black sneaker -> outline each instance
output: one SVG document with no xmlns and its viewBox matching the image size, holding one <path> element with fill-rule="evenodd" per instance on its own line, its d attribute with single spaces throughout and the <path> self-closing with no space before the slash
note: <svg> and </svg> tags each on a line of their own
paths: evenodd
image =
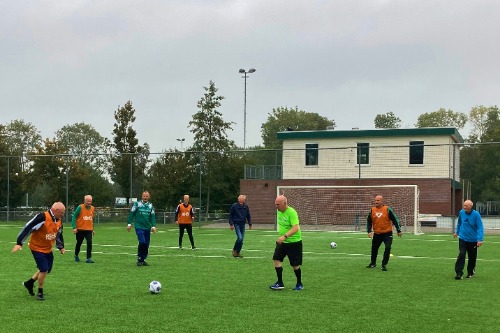
<svg viewBox="0 0 500 333">
<path fill-rule="evenodd" d="M 38 293 L 36 297 L 36 299 L 41 301 L 45 300 L 44 295 L 40 293 Z"/>
<path fill-rule="evenodd" d="M 367 267 L 366 265 L 366 268 L 375 268 L 376 266 L 376 264 L 374 264 L 370 263 Z"/>
<path fill-rule="evenodd" d="M 149 266 L 149 264 L 145 261 L 143 261 L 142 264 L 142 266 Z"/>
<path fill-rule="evenodd" d="M 35 294 L 33 288 L 34 290 L 33 285 L 29 285 L 28 283 L 24 282 L 22 282 L 22 284 L 28 291 L 31 296 L 34 296 Z"/>
<path fill-rule="evenodd" d="M 284 284 L 279 282 L 276 282 L 276 283 L 270 286 L 269 288 L 273 290 L 280 290 L 284 289 Z"/>
<path fill-rule="evenodd" d="M 455 280 L 462 280 L 462 275 L 461 274 L 457 274 L 455 277 Z"/>
<path fill-rule="evenodd" d="M 145 263 L 141 261 L 137 261 L 137 266 L 143 266 L 144 264 Z"/>
<path fill-rule="evenodd" d="M 469 274 L 465 277 L 468 279 L 472 278 L 474 274 Z"/>
<path fill-rule="evenodd" d="M 385 265 L 384 264 L 381 268 L 382 271 L 387 271 L 387 269 Z"/>
</svg>

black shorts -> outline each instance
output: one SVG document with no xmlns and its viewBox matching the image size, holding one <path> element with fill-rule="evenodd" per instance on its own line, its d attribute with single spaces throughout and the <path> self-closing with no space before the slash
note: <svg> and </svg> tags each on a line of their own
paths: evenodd
<svg viewBox="0 0 500 333">
<path fill-rule="evenodd" d="M 298 241 L 298 242 L 277 244 L 276 245 L 273 257 L 273 260 L 277 260 L 283 262 L 284 259 L 287 255 L 291 266 L 298 266 L 302 265 L 303 250 L 302 241 Z"/>
</svg>

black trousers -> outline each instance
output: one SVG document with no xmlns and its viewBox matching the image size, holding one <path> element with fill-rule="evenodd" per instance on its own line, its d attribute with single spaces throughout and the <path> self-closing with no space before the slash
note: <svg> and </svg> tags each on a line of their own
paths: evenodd
<svg viewBox="0 0 500 333">
<path fill-rule="evenodd" d="M 388 263 L 390 256 L 392 243 L 393 239 L 393 235 L 392 231 L 388 233 L 378 234 L 374 234 L 372 239 L 371 256 L 371 264 L 376 264 L 377 257 L 379 248 L 383 242 L 385 244 L 385 248 L 383 256 L 382 264 L 384 267 Z"/>
<path fill-rule="evenodd" d="M 477 258 L 477 242 L 468 242 L 459 238 L 459 254 L 456 261 L 455 266 L 455 271 L 457 275 L 463 275 L 463 270 L 465 265 L 466 253 L 468 257 L 467 271 L 469 275 L 474 275 Z"/>
<path fill-rule="evenodd" d="M 179 224 L 179 247 L 182 247 L 182 243 L 184 234 L 184 230 L 186 230 L 192 247 L 194 247 L 194 241 L 192 231 L 192 224 Z"/>
<path fill-rule="evenodd" d="M 92 255 L 92 239 L 93 233 L 92 235 L 92 230 L 77 230 L 76 237 L 75 256 L 78 256 L 80 252 L 80 249 L 84 239 L 86 239 L 87 245 L 86 251 L 87 257 L 87 259 L 90 259 Z"/>
</svg>

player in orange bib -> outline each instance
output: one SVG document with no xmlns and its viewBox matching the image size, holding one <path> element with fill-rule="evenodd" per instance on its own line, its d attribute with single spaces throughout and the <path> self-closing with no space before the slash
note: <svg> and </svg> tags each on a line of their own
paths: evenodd
<svg viewBox="0 0 500 333">
<path fill-rule="evenodd" d="M 194 213 L 193 208 L 191 204 L 189 204 L 189 195 L 183 195 L 183 203 L 179 204 L 176 209 L 175 214 L 175 223 L 179 225 L 179 249 L 183 250 L 182 249 L 182 245 L 184 232 L 185 229 L 187 231 L 191 245 L 191 247 L 194 251 L 196 249 L 192 232 L 192 222 L 194 219 Z"/>
<path fill-rule="evenodd" d="M 94 206 L 92 206 L 92 195 L 84 195 L 84 203 L 79 205 L 75 210 L 72 219 L 72 224 L 73 232 L 76 236 L 76 241 L 74 257 L 75 261 L 78 262 L 80 261 L 79 255 L 81 246 L 85 238 L 87 243 L 86 254 L 86 263 L 95 263 L 92 259 L 92 240 L 94 233 L 93 221 L 94 215 Z"/>
<path fill-rule="evenodd" d="M 387 265 L 389 261 L 393 237 L 393 232 L 392 225 L 396 226 L 397 234 L 400 238 L 402 236 L 401 227 L 398 219 L 391 207 L 383 204 L 383 197 L 380 195 L 376 195 L 374 202 L 375 205 L 371 208 L 367 218 L 367 228 L 368 236 L 372 239 L 371 254 L 371 261 L 367 268 L 375 268 L 379 248 L 382 243 L 386 244 L 382 262 L 382 271 L 387 271 L 386 265 Z"/>
<path fill-rule="evenodd" d="M 53 264 L 53 256 L 52 249 L 55 242 L 62 255 L 65 252 L 62 231 L 62 223 L 61 219 L 65 213 L 65 206 L 60 202 L 55 202 L 49 210 L 38 214 L 26 224 L 17 237 L 16 245 L 13 247 L 12 252 L 16 252 L 21 249 L 26 238 L 31 234 L 29 245 L 38 269 L 30 279 L 22 283 L 28 291 L 30 295 L 34 296 L 34 283 L 38 280 L 38 287 L 37 300 L 45 300 L 43 288 L 46 275 L 51 272 Z"/>
</svg>

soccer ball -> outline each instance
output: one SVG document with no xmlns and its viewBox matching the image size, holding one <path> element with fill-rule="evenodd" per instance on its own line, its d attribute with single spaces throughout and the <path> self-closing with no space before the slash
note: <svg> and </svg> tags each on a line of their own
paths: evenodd
<svg viewBox="0 0 500 333">
<path fill-rule="evenodd" d="M 153 294 L 157 294 L 161 292 L 162 287 L 160 282 L 155 280 L 156 281 L 152 281 L 149 285 L 149 291 Z"/>
<path fill-rule="evenodd" d="M 331 248 L 334 249 L 337 247 L 337 243 L 335 242 L 331 242 L 330 245 Z"/>
</svg>

